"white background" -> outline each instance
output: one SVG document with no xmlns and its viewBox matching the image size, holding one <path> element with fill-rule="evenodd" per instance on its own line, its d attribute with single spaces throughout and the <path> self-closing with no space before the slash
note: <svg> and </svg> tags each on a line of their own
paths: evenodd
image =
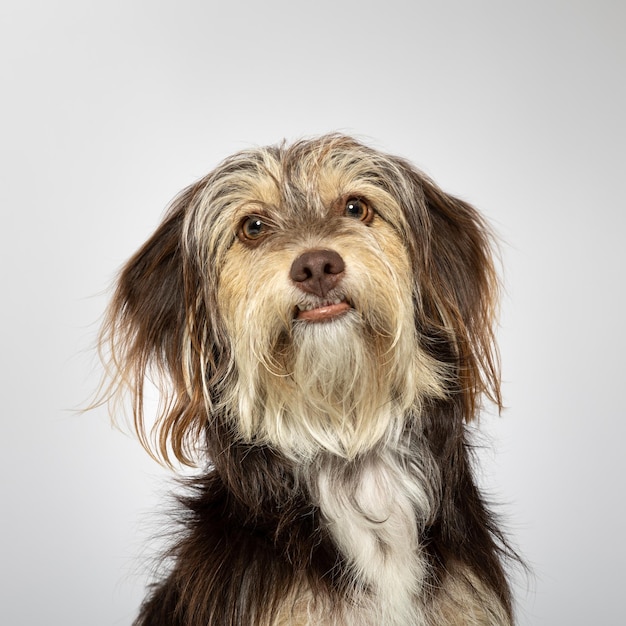
<svg viewBox="0 0 626 626">
<path fill-rule="evenodd" d="M 149 460 L 135 440 L 110 428 L 104 409 L 81 415 L 74 413 L 96 385 L 99 369 L 92 348 L 107 289 L 120 265 L 151 234 L 171 197 L 234 150 L 335 130 L 354 133 L 374 146 L 409 158 L 445 188 L 484 210 L 503 239 L 506 293 L 500 334 L 507 409 L 501 418 L 485 417 L 489 448 L 482 455 L 485 478 L 515 541 L 533 569 L 533 579 L 515 579 L 520 625 L 623 625 L 624 548 L 624 282 L 625 10 L 618 0 L 497 2 L 321 1 L 214 2 L 109 0 L 105 2 L 8 0 L 0 6 L 1 403 L 0 623 L 8 625 L 110 626 L 130 624 L 143 593 L 148 536 L 155 531 L 168 475 Z"/>
</svg>

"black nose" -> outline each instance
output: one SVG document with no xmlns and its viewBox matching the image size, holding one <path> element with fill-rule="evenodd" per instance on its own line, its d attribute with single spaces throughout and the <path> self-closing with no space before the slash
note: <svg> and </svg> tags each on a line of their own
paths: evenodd
<svg viewBox="0 0 626 626">
<path fill-rule="evenodd" d="M 306 252 L 295 259 L 290 270 L 290 277 L 304 292 L 311 293 L 323 298 L 338 284 L 345 269 L 345 265 L 341 256 L 333 250 L 319 249 L 314 249 Z"/>
</svg>

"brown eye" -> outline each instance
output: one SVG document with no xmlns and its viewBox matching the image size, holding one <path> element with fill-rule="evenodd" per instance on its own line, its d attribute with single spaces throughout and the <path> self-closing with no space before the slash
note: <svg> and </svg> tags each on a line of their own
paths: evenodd
<svg viewBox="0 0 626 626">
<path fill-rule="evenodd" d="M 346 201 L 345 208 L 345 216 L 357 219 L 365 223 L 369 223 L 373 217 L 373 211 L 364 200 L 357 198 L 350 198 Z"/>
<path fill-rule="evenodd" d="M 246 217 L 242 222 L 238 233 L 240 240 L 255 241 L 268 233 L 268 227 L 261 216 L 253 215 Z"/>
</svg>

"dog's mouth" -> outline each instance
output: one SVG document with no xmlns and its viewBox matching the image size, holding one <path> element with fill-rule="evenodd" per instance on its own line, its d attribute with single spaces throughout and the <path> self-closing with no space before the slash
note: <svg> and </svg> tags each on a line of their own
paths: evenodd
<svg viewBox="0 0 626 626">
<path fill-rule="evenodd" d="M 297 305 L 295 312 L 295 319 L 308 322 L 325 322 L 333 320 L 343 315 L 352 309 L 352 305 L 348 302 L 346 298 L 338 297 L 333 299 L 323 300 L 318 300 L 314 302 L 305 302 Z"/>
</svg>

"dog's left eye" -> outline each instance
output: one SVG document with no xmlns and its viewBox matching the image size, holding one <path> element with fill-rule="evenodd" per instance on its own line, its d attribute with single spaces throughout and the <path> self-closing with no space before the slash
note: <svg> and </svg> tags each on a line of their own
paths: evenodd
<svg viewBox="0 0 626 626">
<path fill-rule="evenodd" d="M 260 216 L 253 215 L 245 218 L 241 224 L 238 232 L 240 239 L 250 241 L 256 241 L 267 233 L 267 225 Z"/>
<path fill-rule="evenodd" d="M 365 201 L 359 198 L 350 198 L 346 201 L 345 208 L 345 215 L 359 220 L 363 222 L 368 223 L 373 219 L 373 211 Z"/>
</svg>

